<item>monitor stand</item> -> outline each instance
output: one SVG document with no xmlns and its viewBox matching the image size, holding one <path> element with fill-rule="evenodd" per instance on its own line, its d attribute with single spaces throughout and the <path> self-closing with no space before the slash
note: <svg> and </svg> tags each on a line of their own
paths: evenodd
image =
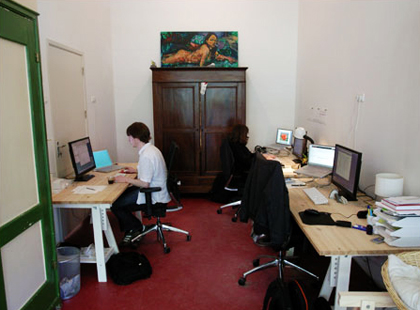
<svg viewBox="0 0 420 310">
<path fill-rule="evenodd" d="M 84 175 L 80 175 L 75 178 L 75 181 L 83 181 L 81 182 L 87 181 L 94 177 L 96 175 L 90 174 L 82 174 Z"/>
</svg>

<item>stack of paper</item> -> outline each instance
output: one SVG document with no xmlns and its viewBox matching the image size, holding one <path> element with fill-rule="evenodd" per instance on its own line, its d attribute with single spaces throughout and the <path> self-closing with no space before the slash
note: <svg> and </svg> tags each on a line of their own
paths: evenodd
<svg viewBox="0 0 420 310">
<path fill-rule="evenodd" d="M 378 208 L 374 210 L 375 218 L 374 224 L 375 226 L 375 232 L 383 237 L 385 242 L 389 245 L 399 247 L 416 247 L 420 246 L 420 229 L 417 228 L 420 226 L 420 216 L 406 216 L 396 213 L 393 215 L 383 208 Z"/>
</svg>

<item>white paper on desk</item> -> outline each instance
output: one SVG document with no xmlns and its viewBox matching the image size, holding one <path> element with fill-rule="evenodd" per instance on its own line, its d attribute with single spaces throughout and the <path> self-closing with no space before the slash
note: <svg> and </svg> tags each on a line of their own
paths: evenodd
<svg viewBox="0 0 420 310">
<path fill-rule="evenodd" d="M 94 194 L 98 193 L 102 191 L 107 187 L 105 186 L 78 186 L 72 191 L 76 194 Z"/>
<path fill-rule="evenodd" d="M 283 167 L 282 170 L 283 170 L 283 174 L 295 175 L 294 174 L 294 170 L 295 171 L 293 168 L 289 167 Z"/>
<path fill-rule="evenodd" d="M 292 178 L 291 180 L 290 178 L 290 182 L 286 182 L 286 185 L 288 189 L 290 189 L 299 188 L 297 189 L 307 188 L 306 183 L 301 181 L 297 179 Z"/>
</svg>

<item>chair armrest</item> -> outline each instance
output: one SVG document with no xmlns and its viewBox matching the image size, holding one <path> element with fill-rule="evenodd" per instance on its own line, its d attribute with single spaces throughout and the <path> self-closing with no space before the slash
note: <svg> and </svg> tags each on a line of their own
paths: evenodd
<svg viewBox="0 0 420 310">
<path fill-rule="evenodd" d="M 152 192 L 157 192 L 161 190 L 161 187 L 149 187 L 147 188 L 140 188 L 139 191 L 143 193 L 145 193 L 146 207 L 147 207 L 146 216 L 150 217 L 152 213 L 152 200 L 151 195 L 152 197 Z"/>
<path fill-rule="evenodd" d="M 140 192 L 145 193 L 149 193 L 156 192 L 161 190 L 161 187 L 151 187 L 147 188 L 140 188 Z"/>
</svg>

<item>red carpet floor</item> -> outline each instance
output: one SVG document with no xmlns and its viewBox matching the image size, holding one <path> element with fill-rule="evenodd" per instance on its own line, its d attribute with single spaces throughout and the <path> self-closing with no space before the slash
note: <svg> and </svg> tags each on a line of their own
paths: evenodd
<svg viewBox="0 0 420 310">
<path fill-rule="evenodd" d="M 255 245 L 250 237 L 251 223 L 231 222 L 232 209 L 225 209 L 223 214 L 217 214 L 216 211 L 220 205 L 204 199 L 183 199 L 184 209 L 176 212 L 168 213 L 163 220 L 176 227 L 189 231 L 192 237 L 190 242 L 186 241 L 185 235 L 167 231 L 165 237 L 172 251 L 168 254 L 164 254 L 162 245 L 157 241 L 155 232 L 146 236 L 136 250 L 146 255 L 154 269 L 151 278 L 138 281 L 126 286 L 115 285 L 110 278 L 107 283 L 97 283 L 96 264 L 81 264 L 81 290 L 76 296 L 63 302 L 63 310 L 78 309 L 204 309 L 261 309 L 266 287 L 278 274 L 274 268 L 250 276 L 245 287 L 239 286 L 237 282 L 243 272 L 251 268 L 253 259 L 260 254 L 275 254 L 271 249 Z M 93 240 L 91 228 L 86 225 L 68 241 L 79 246 L 86 246 Z M 109 214 L 110 219 L 117 242 L 122 238 L 117 222 L 113 215 Z M 150 222 L 146 219 L 145 224 Z M 133 249 L 122 249 L 125 251 Z"/>
<path fill-rule="evenodd" d="M 192 237 L 190 242 L 186 241 L 185 235 L 172 232 L 165 232 L 166 240 L 171 249 L 170 254 L 164 254 L 162 244 L 157 241 L 155 233 L 148 234 L 141 242 L 137 249 L 122 249 L 122 251 L 137 251 L 146 255 L 154 269 L 151 278 L 138 281 L 126 286 L 115 285 L 109 277 L 107 283 L 97 283 L 96 264 L 81 264 L 81 291 L 70 299 L 63 302 L 63 310 L 84 309 L 121 310 L 144 309 L 157 310 L 164 309 L 183 310 L 228 309 L 253 310 L 262 308 L 265 292 L 270 282 L 276 278 L 278 269 L 272 268 L 249 275 L 245 286 L 238 286 L 238 280 L 244 272 L 252 268 L 252 261 L 259 255 L 274 255 L 272 248 L 256 246 L 250 237 L 251 223 L 231 222 L 234 211 L 225 208 L 222 215 L 215 212 L 221 204 L 211 202 L 206 199 L 187 198 L 182 200 L 185 209 L 167 214 L 163 221 L 169 223 L 173 226 L 189 231 Z M 300 265 L 319 275 L 322 280 L 330 259 L 317 256 L 312 249 L 309 255 L 305 255 L 303 264 L 296 262 Z M 92 228 L 88 221 L 66 241 L 79 247 L 86 246 L 93 242 Z M 310 297 L 315 297 L 319 291 L 319 285 L 314 280 L 292 269 L 286 269 L 286 279 L 299 278 L 308 284 Z M 110 221 L 118 243 L 122 237 L 115 217 L 109 212 Z M 150 224 L 153 220 L 145 219 L 144 224 Z"/>
</svg>

